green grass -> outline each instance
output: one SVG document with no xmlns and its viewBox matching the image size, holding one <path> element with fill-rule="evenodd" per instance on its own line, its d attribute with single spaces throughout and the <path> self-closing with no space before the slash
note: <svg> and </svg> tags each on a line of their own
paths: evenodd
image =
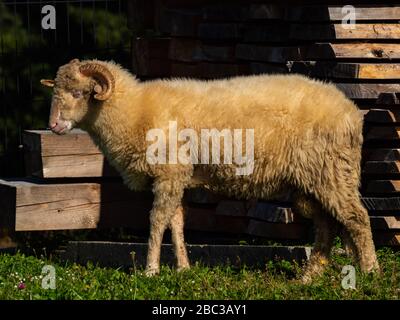
<svg viewBox="0 0 400 320">
<path fill-rule="evenodd" d="M 169 267 L 163 266 L 159 277 L 148 278 L 143 275 L 141 270 L 126 271 L 97 267 L 90 264 L 86 266 L 62 263 L 58 261 L 51 261 L 21 254 L 12 255 L 4 254 L 0 255 L 0 299 L 400 299 L 400 253 L 396 253 L 388 249 L 380 249 L 378 253 L 382 271 L 381 275 L 365 275 L 357 272 L 356 290 L 344 290 L 341 285 L 342 277 L 341 272 L 342 266 L 351 263 L 349 259 L 339 255 L 334 256 L 332 264 L 323 276 L 315 280 L 312 285 L 302 285 L 296 280 L 301 274 L 301 268 L 297 264 L 286 261 L 277 261 L 268 263 L 265 268 L 253 270 L 243 267 L 239 269 L 228 266 L 210 268 L 196 265 L 189 271 L 178 273 Z M 56 270 L 56 289 L 42 289 L 41 273 L 42 267 L 47 264 L 53 265 Z M 21 282 L 25 283 L 25 288 L 17 288 Z"/>
</svg>

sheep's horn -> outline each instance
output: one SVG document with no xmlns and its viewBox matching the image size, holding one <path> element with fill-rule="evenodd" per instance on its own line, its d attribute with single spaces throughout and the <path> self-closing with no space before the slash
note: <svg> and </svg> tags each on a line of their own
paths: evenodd
<svg viewBox="0 0 400 320">
<path fill-rule="evenodd" d="M 79 67 L 80 72 L 84 75 L 94 79 L 99 83 L 93 88 L 96 93 L 94 96 L 95 99 L 100 100 L 105 100 L 109 98 L 114 90 L 115 82 L 114 78 L 110 71 L 104 66 L 100 64 L 96 63 L 88 63 Z"/>
<path fill-rule="evenodd" d="M 55 81 L 50 79 L 41 79 L 40 82 L 43 85 L 49 87 L 54 87 L 55 83 Z"/>
</svg>

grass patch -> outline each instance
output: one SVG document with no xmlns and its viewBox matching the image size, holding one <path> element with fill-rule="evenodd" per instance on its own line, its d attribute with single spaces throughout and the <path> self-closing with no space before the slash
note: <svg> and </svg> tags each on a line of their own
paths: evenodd
<svg viewBox="0 0 400 320">
<path fill-rule="evenodd" d="M 348 258 L 334 254 L 332 264 L 325 273 L 310 285 L 302 285 L 296 280 L 301 274 L 301 267 L 295 263 L 284 261 L 269 262 L 264 269 L 235 268 L 230 266 L 210 267 L 195 265 L 191 270 L 180 273 L 164 265 L 159 276 L 151 278 L 144 277 L 143 270 L 133 269 L 129 272 L 107 268 L 101 268 L 90 264 L 83 266 L 24 255 L 20 253 L 14 255 L 0 254 L 0 299 L 245 299 L 386 299 L 400 299 L 400 253 L 396 253 L 389 249 L 380 249 L 378 253 L 382 274 L 364 275 L 357 270 L 356 289 L 344 290 L 341 285 L 342 278 L 341 267 L 352 262 Z M 42 289 L 42 269 L 44 265 L 53 265 L 56 271 L 56 289 Z"/>
</svg>

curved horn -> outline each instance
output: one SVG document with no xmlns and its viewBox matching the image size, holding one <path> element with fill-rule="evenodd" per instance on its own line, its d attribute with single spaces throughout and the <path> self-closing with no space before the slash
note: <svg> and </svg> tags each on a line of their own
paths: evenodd
<svg viewBox="0 0 400 320">
<path fill-rule="evenodd" d="M 55 83 L 55 81 L 53 80 L 47 79 L 44 79 L 40 80 L 40 83 L 45 86 L 50 87 L 54 87 Z"/>
<path fill-rule="evenodd" d="M 109 98 L 114 91 L 115 81 L 113 76 L 109 70 L 103 65 L 96 63 L 88 63 L 79 67 L 80 72 L 84 75 L 95 79 L 98 84 L 93 88 L 96 93 L 94 96 L 95 99 L 100 100 L 105 100 Z"/>
</svg>

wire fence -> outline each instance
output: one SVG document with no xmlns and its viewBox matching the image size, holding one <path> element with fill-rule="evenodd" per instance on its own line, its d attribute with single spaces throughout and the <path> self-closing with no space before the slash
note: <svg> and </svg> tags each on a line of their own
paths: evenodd
<svg viewBox="0 0 400 320">
<path fill-rule="evenodd" d="M 22 130 L 45 128 L 49 110 L 51 92 L 40 85 L 40 78 L 53 78 L 59 66 L 75 58 L 83 59 L 90 58 L 113 60 L 128 68 L 131 68 L 131 44 L 132 32 L 128 27 L 126 14 L 128 1 L 118 0 L 101 0 L 15 1 L 0 1 L 0 176 L 20 176 L 24 174 L 23 169 Z M 43 29 L 42 22 L 48 12 L 42 13 L 42 8 L 47 5 L 54 6 L 56 24 L 55 29 Z"/>
</svg>

